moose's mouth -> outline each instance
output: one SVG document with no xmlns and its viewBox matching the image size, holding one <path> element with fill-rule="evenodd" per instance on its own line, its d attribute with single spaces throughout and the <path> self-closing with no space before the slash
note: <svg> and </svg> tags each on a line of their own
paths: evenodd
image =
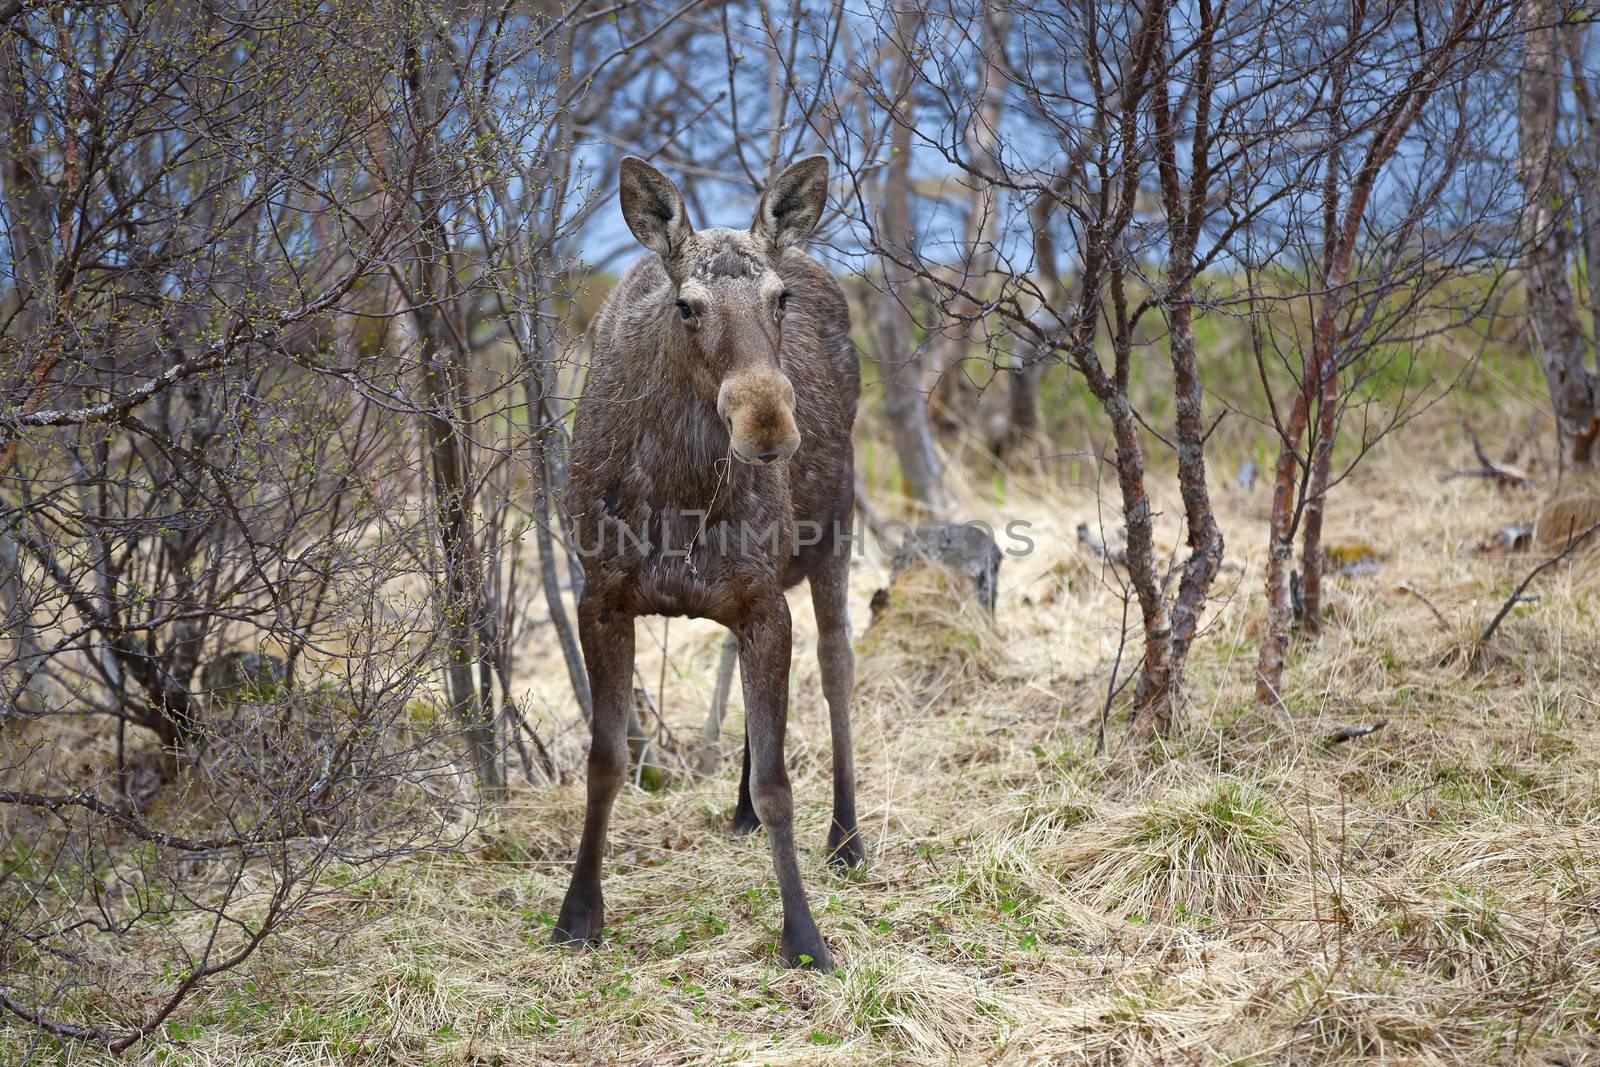
<svg viewBox="0 0 1600 1067">
<path fill-rule="evenodd" d="M 767 447 L 760 451 L 742 449 L 734 445 L 731 450 L 734 458 L 743 463 L 754 466 L 764 466 L 782 463 L 791 458 L 798 447 L 798 441 L 785 447 Z"/>
</svg>

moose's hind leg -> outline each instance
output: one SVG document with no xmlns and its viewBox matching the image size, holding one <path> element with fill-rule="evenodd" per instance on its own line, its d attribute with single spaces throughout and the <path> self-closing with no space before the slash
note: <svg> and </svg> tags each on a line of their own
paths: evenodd
<svg viewBox="0 0 1600 1067">
<path fill-rule="evenodd" d="M 746 709 L 746 727 L 743 751 L 741 775 L 736 806 L 733 817 L 730 832 L 735 836 L 747 836 L 756 832 L 762 825 L 751 796 L 751 754 L 749 730 L 749 709 L 750 705 L 747 692 Z"/>
<path fill-rule="evenodd" d="M 714 692 L 704 727 L 698 762 L 698 772 L 703 777 L 709 777 L 715 773 L 720 762 L 720 750 L 721 730 L 731 689 L 732 677 L 737 664 L 738 652 L 738 638 L 731 630 L 725 636 L 722 646 Z"/>
<path fill-rule="evenodd" d="M 726 636 L 722 652 L 716 689 L 706 725 L 701 758 L 701 773 L 707 775 L 715 771 L 718 742 L 734 668 L 739 659 L 740 643 L 738 635 L 730 630 Z M 741 763 L 741 772 L 736 806 L 730 830 L 734 836 L 746 836 L 760 829 L 761 823 L 753 804 L 750 791 L 750 749 L 748 725 L 748 711 L 750 704 L 748 677 L 741 667 L 740 672 L 747 716 Z"/>
<path fill-rule="evenodd" d="M 828 861 L 835 866 L 848 868 L 865 865 L 868 855 L 857 825 L 851 711 L 854 675 L 854 660 L 848 611 L 848 553 L 836 548 L 809 578 L 818 630 L 818 658 L 824 696 L 829 709 L 832 747 L 833 783 L 833 812 L 827 840 Z"/>
<path fill-rule="evenodd" d="M 579 617 L 580 635 L 593 698 L 592 738 L 587 767 L 587 800 L 584 827 L 571 879 L 551 939 L 553 944 L 578 946 L 598 944 L 604 929 L 604 909 L 600 878 L 608 822 L 614 801 L 628 769 L 627 720 L 632 694 L 629 686 L 634 656 L 633 619 L 612 617 L 603 623 L 593 617 L 594 613 L 580 604 Z"/>
</svg>

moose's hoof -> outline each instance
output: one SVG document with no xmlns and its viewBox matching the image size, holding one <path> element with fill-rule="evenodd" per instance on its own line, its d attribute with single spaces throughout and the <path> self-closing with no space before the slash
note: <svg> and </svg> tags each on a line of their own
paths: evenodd
<svg viewBox="0 0 1600 1067">
<path fill-rule="evenodd" d="M 550 940 L 552 945 L 573 949 L 594 948 L 600 944 L 603 932 L 604 907 L 601 901 L 575 901 L 570 898 L 564 903 Z"/>
<path fill-rule="evenodd" d="M 804 928 L 795 929 L 786 923 L 781 936 L 780 952 L 786 964 L 791 967 L 829 972 L 835 970 L 835 964 L 815 925 L 810 923 Z"/>
<path fill-rule="evenodd" d="M 735 811 L 729 832 L 736 837 L 747 836 L 754 833 L 761 828 L 761 823 L 752 807 L 739 806 Z"/>
<path fill-rule="evenodd" d="M 845 870 L 864 868 L 868 861 L 868 852 L 859 832 L 852 830 L 847 833 L 835 825 L 829 832 L 827 847 L 827 863 L 836 869 Z"/>
</svg>

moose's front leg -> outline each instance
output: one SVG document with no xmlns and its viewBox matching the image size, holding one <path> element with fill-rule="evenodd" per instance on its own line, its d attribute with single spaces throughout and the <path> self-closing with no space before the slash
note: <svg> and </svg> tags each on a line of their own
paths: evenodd
<svg viewBox="0 0 1600 1067">
<path fill-rule="evenodd" d="M 587 802 L 584 827 L 571 879 L 552 937 L 552 944 L 596 946 L 603 933 L 604 911 L 600 877 L 608 823 L 614 800 L 628 770 L 627 712 L 632 696 L 630 684 L 634 659 L 634 619 L 600 611 L 592 602 L 578 607 L 580 636 L 593 699 L 592 738 L 587 767 Z"/>
<path fill-rule="evenodd" d="M 814 921 L 799 875 L 792 825 L 792 796 L 784 756 L 792 630 L 787 603 L 780 593 L 761 606 L 753 618 L 738 628 L 746 708 L 751 800 L 762 825 L 766 828 L 783 907 L 781 954 L 789 965 L 831 970 L 834 964 Z"/>
</svg>

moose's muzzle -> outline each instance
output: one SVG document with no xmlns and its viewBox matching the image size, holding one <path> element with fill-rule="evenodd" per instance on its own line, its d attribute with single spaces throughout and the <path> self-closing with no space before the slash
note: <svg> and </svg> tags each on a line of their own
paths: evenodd
<svg viewBox="0 0 1600 1067">
<path fill-rule="evenodd" d="M 718 391 L 717 411 L 729 429 L 733 457 L 746 464 L 761 465 L 786 462 L 796 453 L 801 440 L 794 417 L 794 390 L 788 378 L 777 368 L 760 368 L 737 373 L 724 380 Z"/>
</svg>

